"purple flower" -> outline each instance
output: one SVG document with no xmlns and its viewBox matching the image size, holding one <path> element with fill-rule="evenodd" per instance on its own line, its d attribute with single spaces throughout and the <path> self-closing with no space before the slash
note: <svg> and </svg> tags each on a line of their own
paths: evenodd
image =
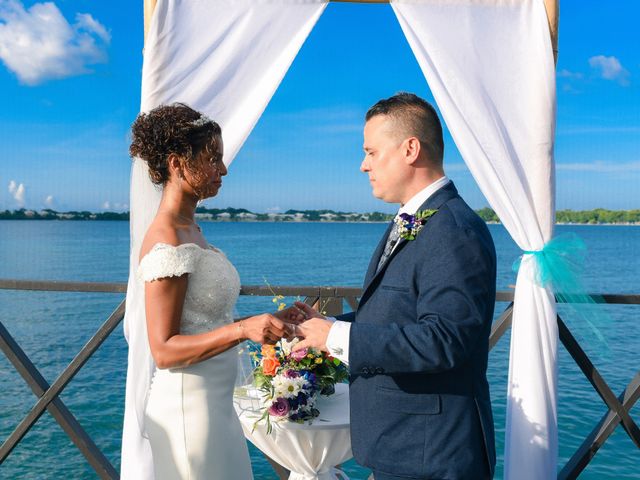
<svg viewBox="0 0 640 480">
<path fill-rule="evenodd" d="M 304 393 L 300 392 L 297 397 L 297 402 L 299 406 L 306 406 L 308 402 L 307 401 L 307 397 Z"/>
<path fill-rule="evenodd" d="M 397 227 L 400 238 L 407 240 L 414 240 L 422 229 L 426 223 L 428 218 L 435 214 L 438 210 L 419 210 L 413 215 L 405 213 L 400 213 L 394 220 Z"/>
<path fill-rule="evenodd" d="M 305 357 L 308 353 L 308 352 L 307 348 L 303 348 L 303 349 L 291 352 L 290 357 L 297 361 L 300 361 L 305 358 Z"/>
<path fill-rule="evenodd" d="M 291 369 L 289 369 L 285 371 L 284 376 L 287 378 L 297 378 L 300 376 L 299 372 L 296 371 Z"/>
<path fill-rule="evenodd" d="M 292 398 L 288 399 L 289 407 L 291 411 L 292 411 L 296 410 L 299 406 L 299 404 L 298 397 L 294 398 Z"/>
<path fill-rule="evenodd" d="M 305 371 L 303 375 L 303 376 L 307 381 L 313 385 L 315 385 L 316 380 L 316 376 L 314 373 L 307 371 Z"/>
<path fill-rule="evenodd" d="M 287 399 L 279 397 L 272 405 L 269 409 L 269 414 L 273 416 L 282 417 L 286 416 L 290 409 Z"/>
</svg>

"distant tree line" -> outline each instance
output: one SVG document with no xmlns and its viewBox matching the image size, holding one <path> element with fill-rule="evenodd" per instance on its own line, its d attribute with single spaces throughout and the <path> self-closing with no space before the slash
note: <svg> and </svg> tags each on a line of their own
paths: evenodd
<svg viewBox="0 0 640 480">
<path fill-rule="evenodd" d="M 254 213 L 246 209 L 228 208 L 222 209 L 199 207 L 195 211 L 201 220 L 256 221 L 319 221 L 342 222 L 386 222 L 391 220 L 395 215 L 378 212 L 366 213 L 355 213 L 336 211 L 326 209 L 320 210 L 288 210 L 283 213 Z M 0 220 L 116 220 L 125 221 L 129 220 L 129 212 L 108 212 L 94 213 L 87 211 L 80 211 L 58 212 L 48 209 L 38 211 L 22 209 L 12 211 L 6 210 L 0 212 Z M 640 210 L 624 210 L 618 211 L 603 209 L 596 209 L 585 211 L 559 210 L 556 214 L 556 223 L 575 224 L 640 224 Z M 494 223 L 501 222 L 492 208 L 483 208 L 476 211 L 485 222 Z"/>
<path fill-rule="evenodd" d="M 314 210 L 299 210 L 291 209 L 281 213 L 254 213 L 244 209 L 235 209 L 231 208 L 223 209 L 210 209 L 203 207 L 198 207 L 195 214 L 208 214 L 219 219 L 222 214 L 229 220 L 243 220 L 266 221 L 282 221 L 286 222 L 297 221 L 308 221 L 317 222 L 321 221 L 342 222 L 361 222 L 365 221 L 372 222 L 389 221 L 395 216 L 392 214 L 387 214 L 379 212 L 365 213 L 359 213 L 336 211 L 328 209 Z"/>
<path fill-rule="evenodd" d="M 640 224 L 640 210 L 624 210 L 616 211 L 604 209 L 596 209 L 592 210 L 579 211 L 569 210 L 558 210 L 556 213 L 556 223 L 565 224 Z M 495 212 L 489 208 L 484 208 L 477 211 L 478 215 L 487 222 L 494 222 L 499 223 L 500 221 Z"/>
<path fill-rule="evenodd" d="M 640 223 L 640 210 L 628 210 L 616 211 L 604 209 L 597 209 L 593 210 L 585 211 L 561 210 L 556 212 L 556 222 L 561 223 L 597 224 L 636 224 Z"/>
<path fill-rule="evenodd" d="M 476 210 L 476 212 L 485 222 L 494 223 L 499 223 L 500 221 L 498 217 L 494 211 L 490 208 L 486 207 L 479 210 Z"/>
<path fill-rule="evenodd" d="M 129 212 L 107 212 L 95 213 L 87 211 L 80 211 L 58 212 L 50 209 L 46 209 L 38 211 L 23 209 L 11 211 L 8 210 L 0 211 L 0 220 L 75 220 L 129 220 Z"/>
</svg>

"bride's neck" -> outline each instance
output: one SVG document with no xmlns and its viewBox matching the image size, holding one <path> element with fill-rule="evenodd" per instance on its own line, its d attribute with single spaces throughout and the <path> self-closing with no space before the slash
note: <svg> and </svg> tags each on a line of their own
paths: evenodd
<svg viewBox="0 0 640 480">
<path fill-rule="evenodd" d="M 158 211 L 159 210 L 172 213 L 184 218 L 193 219 L 194 217 L 198 199 L 170 182 L 165 185 Z"/>
</svg>

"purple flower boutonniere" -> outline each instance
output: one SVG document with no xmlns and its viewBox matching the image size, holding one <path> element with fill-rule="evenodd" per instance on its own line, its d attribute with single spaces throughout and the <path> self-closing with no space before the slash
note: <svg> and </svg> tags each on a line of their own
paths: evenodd
<svg viewBox="0 0 640 480">
<path fill-rule="evenodd" d="M 402 213 L 395 218 L 395 222 L 398 226 L 398 231 L 400 238 L 410 241 L 415 239 L 418 233 L 422 230 L 428 219 L 438 211 L 437 209 L 431 209 L 427 210 L 419 210 L 413 215 Z"/>
</svg>

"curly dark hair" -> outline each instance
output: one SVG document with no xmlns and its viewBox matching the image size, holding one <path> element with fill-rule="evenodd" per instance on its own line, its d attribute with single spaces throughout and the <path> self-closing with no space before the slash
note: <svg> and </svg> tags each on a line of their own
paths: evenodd
<svg viewBox="0 0 640 480">
<path fill-rule="evenodd" d="M 146 113 L 139 114 L 132 126 L 132 142 L 128 151 L 132 157 L 138 157 L 147 162 L 152 182 L 159 185 L 164 185 L 169 179 L 168 158 L 170 154 L 175 154 L 183 159 L 189 167 L 194 168 L 193 161 L 203 149 L 212 142 L 217 143 L 221 135 L 221 130 L 218 124 L 212 121 L 201 121 L 201 113 L 182 103 L 175 103 L 170 105 L 162 105 Z"/>
</svg>

